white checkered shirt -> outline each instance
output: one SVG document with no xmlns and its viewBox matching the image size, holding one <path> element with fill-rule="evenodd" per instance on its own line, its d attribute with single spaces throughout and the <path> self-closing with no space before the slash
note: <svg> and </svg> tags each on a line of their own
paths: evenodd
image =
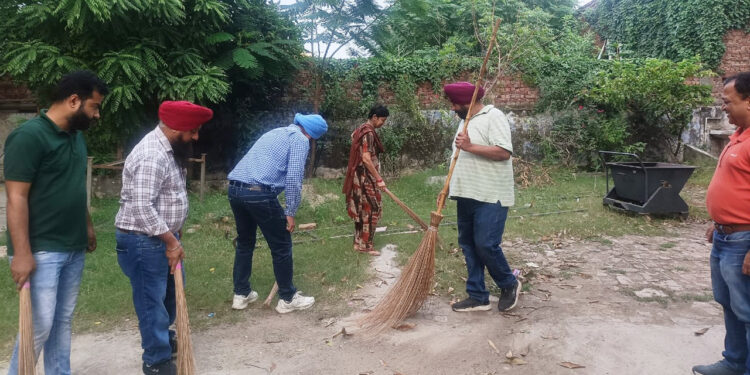
<svg viewBox="0 0 750 375">
<path fill-rule="evenodd" d="M 184 168 L 179 167 L 173 155 L 172 147 L 161 129 L 157 126 L 154 130 L 147 134 L 135 147 L 125 161 L 122 177 L 122 185 L 120 207 L 115 220 L 115 226 L 120 229 L 140 232 L 153 236 L 159 235 L 169 231 L 175 233 L 182 228 L 188 213 L 188 200 L 186 186 L 186 172 Z"/>
</svg>

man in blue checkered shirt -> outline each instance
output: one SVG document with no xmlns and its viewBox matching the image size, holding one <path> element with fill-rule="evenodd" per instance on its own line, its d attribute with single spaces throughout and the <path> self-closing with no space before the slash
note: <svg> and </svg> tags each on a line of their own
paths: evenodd
<svg viewBox="0 0 750 375">
<path fill-rule="evenodd" d="M 258 298 L 258 293 L 251 289 L 250 279 L 258 226 L 271 249 L 275 278 L 278 285 L 279 300 L 275 310 L 280 313 L 286 313 L 311 307 L 315 302 L 314 297 L 300 295 L 293 283 L 293 264 L 291 235 L 295 226 L 294 218 L 300 202 L 305 163 L 309 149 L 309 139 L 317 139 L 327 131 L 327 124 L 321 116 L 296 114 L 293 125 L 272 130 L 261 136 L 228 176 L 229 181 L 228 194 L 238 233 L 233 274 L 234 292 L 232 309 L 242 310 Z M 282 208 L 277 197 L 282 191 L 286 191 L 286 209 Z"/>
</svg>

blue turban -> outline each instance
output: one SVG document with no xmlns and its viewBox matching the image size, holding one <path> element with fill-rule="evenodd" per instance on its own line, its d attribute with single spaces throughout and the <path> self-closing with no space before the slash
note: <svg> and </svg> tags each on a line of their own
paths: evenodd
<svg viewBox="0 0 750 375">
<path fill-rule="evenodd" d="M 304 115 L 296 112 L 294 119 L 294 124 L 302 126 L 306 133 L 314 139 L 318 139 L 326 132 L 328 127 L 326 121 L 319 115 L 315 114 L 309 115 Z"/>
</svg>

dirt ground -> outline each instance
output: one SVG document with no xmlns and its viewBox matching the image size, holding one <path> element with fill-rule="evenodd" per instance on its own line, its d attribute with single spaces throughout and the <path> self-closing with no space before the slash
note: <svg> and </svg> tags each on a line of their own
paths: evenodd
<svg viewBox="0 0 750 375">
<path fill-rule="evenodd" d="M 385 247 L 381 256 L 373 258 L 371 282 L 351 296 L 348 303 L 354 315 L 339 316 L 333 312 L 342 310 L 320 304 L 305 312 L 280 315 L 270 310 L 249 309 L 245 323 L 215 327 L 194 333 L 193 338 L 198 369 L 201 374 L 527 374 L 689 374 L 693 364 L 711 362 L 720 359 L 724 332 L 721 309 L 711 298 L 708 259 L 710 247 L 703 238 L 705 223 L 679 224 L 669 237 L 626 236 L 594 242 L 584 242 L 559 236 L 534 244 L 511 240 L 504 243 L 505 251 L 525 263 L 512 265 L 524 269 L 526 282 L 531 286 L 512 313 L 502 314 L 495 310 L 489 312 L 453 313 L 445 297 L 432 297 L 417 315 L 407 320 L 414 328 L 403 331 L 394 330 L 374 339 L 366 340 L 356 334 L 355 320 L 362 310 L 373 306 L 397 277 L 399 270 L 393 265 L 394 248 Z M 136 328 L 103 334 L 74 335 L 72 361 L 75 374 L 140 374 L 140 340 Z M 571 369 L 562 366 L 566 362 L 586 367 Z M 355 334 L 341 336 L 342 327 Z M 0 365 L 0 372 L 8 371 L 5 363 Z M 695 334 L 707 327 L 705 334 Z"/>
</svg>

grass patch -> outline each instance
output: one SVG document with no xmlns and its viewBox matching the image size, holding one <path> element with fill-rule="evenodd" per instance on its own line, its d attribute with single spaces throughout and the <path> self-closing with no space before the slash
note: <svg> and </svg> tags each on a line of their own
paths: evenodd
<svg viewBox="0 0 750 375">
<path fill-rule="evenodd" d="M 530 242 L 561 233 L 574 238 L 596 240 L 604 244 L 613 243 L 602 237 L 628 234 L 663 235 L 670 225 L 679 225 L 679 221 L 671 218 L 647 218 L 610 211 L 601 205 L 606 188 L 603 173 L 575 173 L 561 168 L 552 171 L 553 184 L 516 191 L 516 204 L 510 211 L 504 235 L 506 239 Z M 319 228 L 310 232 L 294 232 L 295 284 L 301 290 L 316 297 L 318 305 L 309 314 L 336 314 L 346 309 L 345 298 L 370 277 L 366 271 L 370 257 L 351 251 L 353 226 L 346 213 L 341 187 L 342 179 L 325 180 L 315 179 L 307 182 L 317 197 L 302 203 L 296 219 L 297 224 L 315 222 Z M 197 330 L 217 324 L 244 321 L 248 315 L 266 314 L 257 301 L 247 311 L 231 311 L 234 220 L 224 191 L 207 194 L 204 203 L 191 194 L 190 212 L 184 231 L 187 294 L 192 323 Z M 92 218 L 97 231 L 98 249 L 87 257 L 74 323 L 74 332 L 103 331 L 136 324 L 129 282 L 120 269 L 115 252 L 114 217 L 119 207 L 117 198 L 93 200 Z M 443 294 L 453 287 L 455 295 L 464 295 L 466 270 L 462 253 L 452 251 L 457 247 L 456 206 L 451 200 L 443 211 L 445 217 L 439 230 L 443 248 L 436 248 L 436 293 Z M 426 220 L 435 206 L 440 184 L 426 184 L 427 177 L 445 175 L 447 171 L 443 166 L 388 181 L 389 189 Z M 416 249 L 424 233 L 404 234 L 415 223 L 394 203 L 384 196 L 384 214 L 379 225 L 388 227 L 387 232 L 375 235 L 375 247 L 391 243 L 399 247 L 398 259 L 403 263 Z M 17 330 L 17 296 L 8 271 L 0 273 L 0 300 L 13 302 L 0 304 L 0 356 L 7 357 Z M 264 299 L 273 284 L 270 251 L 260 239 L 255 254 L 251 285 Z M 683 195 L 704 192 L 710 178 L 707 169 L 697 171 Z M 510 251 L 506 253 L 511 266 L 518 267 L 523 261 L 517 253 Z M 704 213 L 691 206 L 691 216 L 700 220 Z"/>
<path fill-rule="evenodd" d="M 676 246 L 676 243 L 671 242 L 667 242 L 659 245 L 659 248 L 663 250 L 665 250 L 673 248 Z"/>
</svg>

